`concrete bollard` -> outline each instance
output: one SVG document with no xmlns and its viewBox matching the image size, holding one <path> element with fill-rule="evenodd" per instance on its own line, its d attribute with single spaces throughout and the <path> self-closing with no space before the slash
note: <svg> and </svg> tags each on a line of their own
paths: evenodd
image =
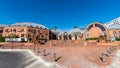
<svg viewBox="0 0 120 68">
<path fill-rule="evenodd" d="M 30 46 L 30 51 L 31 49 L 31 44 Z"/>
<path fill-rule="evenodd" d="M 13 45 L 11 45 L 11 49 L 13 49 Z"/>
<path fill-rule="evenodd" d="M 33 50 L 35 51 L 35 45 Z"/>
<path fill-rule="evenodd" d="M 105 55 L 103 52 L 100 57 L 102 63 L 103 61 L 103 63 L 106 62 Z"/>
<path fill-rule="evenodd" d="M 46 50 L 44 48 L 44 56 L 46 56 Z"/>
<path fill-rule="evenodd" d="M 108 57 L 109 57 L 111 53 L 108 49 L 107 52 L 104 54 Z"/>
<path fill-rule="evenodd" d="M 21 44 L 20 49 L 22 49 L 22 45 Z"/>
<path fill-rule="evenodd" d="M 111 50 L 114 51 L 114 47 L 112 45 Z"/>
<path fill-rule="evenodd" d="M 113 52 L 110 50 L 108 50 L 108 53 L 111 54 Z"/>
<path fill-rule="evenodd" d="M 4 49 L 4 45 L 3 44 L 2 49 Z"/>
<path fill-rule="evenodd" d="M 38 53 L 40 53 L 40 50 L 38 46 Z"/>
<path fill-rule="evenodd" d="M 55 56 L 53 56 L 55 63 L 57 61 L 56 57 L 56 53 L 52 54 Z"/>
<path fill-rule="evenodd" d="M 113 48 L 109 48 L 109 49 L 112 53 L 113 49 Z"/>
</svg>

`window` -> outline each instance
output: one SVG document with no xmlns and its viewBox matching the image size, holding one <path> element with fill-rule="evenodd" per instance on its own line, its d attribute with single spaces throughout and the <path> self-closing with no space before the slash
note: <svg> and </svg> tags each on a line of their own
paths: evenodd
<svg viewBox="0 0 120 68">
<path fill-rule="evenodd" d="M 8 32 L 8 29 L 5 29 L 5 32 Z"/>
<path fill-rule="evenodd" d="M 88 28 L 88 31 L 94 26 L 92 25 L 91 24 Z"/>
<path fill-rule="evenodd" d="M 105 31 L 105 29 L 102 25 L 98 24 L 95 24 L 95 27 L 99 27 L 102 31 Z"/>
<path fill-rule="evenodd" d="M 24 37 L 25 35 L 26 34 L 21 34 L 21 37 Z"/>
<path fill-rule="evenodd" d="M 18 32 L 24 32 L 24 29 L 19 29 Z"/>
<path fill-rule="evenodd" d="M 28 34 L 28 37 L 31 37 L 31 34 Z"/>
<path fill-rule="evenodd" d="M 114 31 L 113 33 L 114 37 L 117 37 L 117 33 Z"/>
<path fill-rule="evenodd" d="M 119 30 L 118 35 L 120 38 L 120 32 Z"/>
<path fill-rule="evenodd" d="M 13 29 L 13 32 L 16 32 L 16 29 Z"/>
<path fill-rule="evenodd" d="M 0 30 L 0 33 L 3 33 L 3 30 Z"/>
</svg>

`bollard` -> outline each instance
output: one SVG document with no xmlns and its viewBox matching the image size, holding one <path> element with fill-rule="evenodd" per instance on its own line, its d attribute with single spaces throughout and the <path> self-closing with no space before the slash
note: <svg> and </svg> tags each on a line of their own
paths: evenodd
<svg viewBox="0 0 120 68">
<path fill-rule="evenodd" d="M 22 49 L 22 45 L 21 44 L 20 49 Z"/>
<path fill-rule="evenodd" d="M 116 46 L 114 46 L 114 50 L 116 50 Z"/>
<path fill-rule="evenodd" d="M 105 61 L 106 63 L 105 55 L 106 54 L 102 53 L 100 59 L 102 60 L 100 61 L 104 63 Z"/>
<path fill-rule="evenodd" d="M 40 53 L 39 46 L 38 48 L 38 53 Z"/>
<path fill-rule="evenodd" d="M 112 45 L 111 50 L 114 51 L 114 47 Z"/>
<path fill-rule="evenodd" d="M 13 45 L 11 45 L 11 49 L 13 49 Z"/>
<path fill-rule="evenodd" d="M 56 58 L 56 53 L 54 53 L 54 61 L 56 62 L 57 61 Z"/>
<path fill-rule="evenodd" d="M 35 51 L 35 45 L 33 50 Z"/>
<path fill-rule="evenodd" d="M 44 48 L 44 56 L 46 56 L 46 50 Z"/>
<path fill-rule="evenodd" d="M 108 57 L 109 57 L 111 53 L 108 49 L 107 52 L 104 54 Z"/>
<path fill-rule="evenodd" d="M 31 49 L 31 44 L 30 46 L 30 51 Z"/>
<path fill-rule="evenodd" d="M 111 51 L 109 50 L 106 51 L 110 54 L 111 54 Z"/>
<path fill-rule="evenodd" d="M 113 51 L 116 50 L 116 46 L 112 46 Z"/>
<path fill-rule="evenodd" d="M 111 50 L 113 49 L 109 48 L 110 51 L 113 51 Z"/>
<path fill-rule="evenodd" d="M 2 49 L 4 49 L 4 45 L 3 44 Z"/>
</svg>

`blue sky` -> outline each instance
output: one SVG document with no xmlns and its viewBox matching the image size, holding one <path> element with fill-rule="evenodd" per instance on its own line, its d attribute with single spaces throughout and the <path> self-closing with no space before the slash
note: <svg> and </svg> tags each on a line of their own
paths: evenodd
<svg viewBox="0 0 120 68">
<path fill-rule="evenodd" d="M 93 22 L 100 21 L 104 23 L 105 23 L 111 20 L 120 16 L 120 0 L 0 0 L 0 24 L 12 24 L 16 22 L 34 22 L 46 25 L 47 27 L 51 28 L 55 26 L 57 26 L 59 29 L 66 30 L 73 28 L 75 26 L 81 27 L 85 27 L 89 24 Z"/>
</svg>

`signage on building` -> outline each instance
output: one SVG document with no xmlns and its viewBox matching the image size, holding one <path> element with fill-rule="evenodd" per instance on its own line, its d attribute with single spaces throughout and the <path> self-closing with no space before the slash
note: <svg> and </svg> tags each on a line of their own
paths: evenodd
<svg viewBox="0 0 120 68">
<path fill-rule="evenodd" d="M 27 42 L 29 40 L 26 38 L 5 38 L 5 42 Z"/>
</svg>

